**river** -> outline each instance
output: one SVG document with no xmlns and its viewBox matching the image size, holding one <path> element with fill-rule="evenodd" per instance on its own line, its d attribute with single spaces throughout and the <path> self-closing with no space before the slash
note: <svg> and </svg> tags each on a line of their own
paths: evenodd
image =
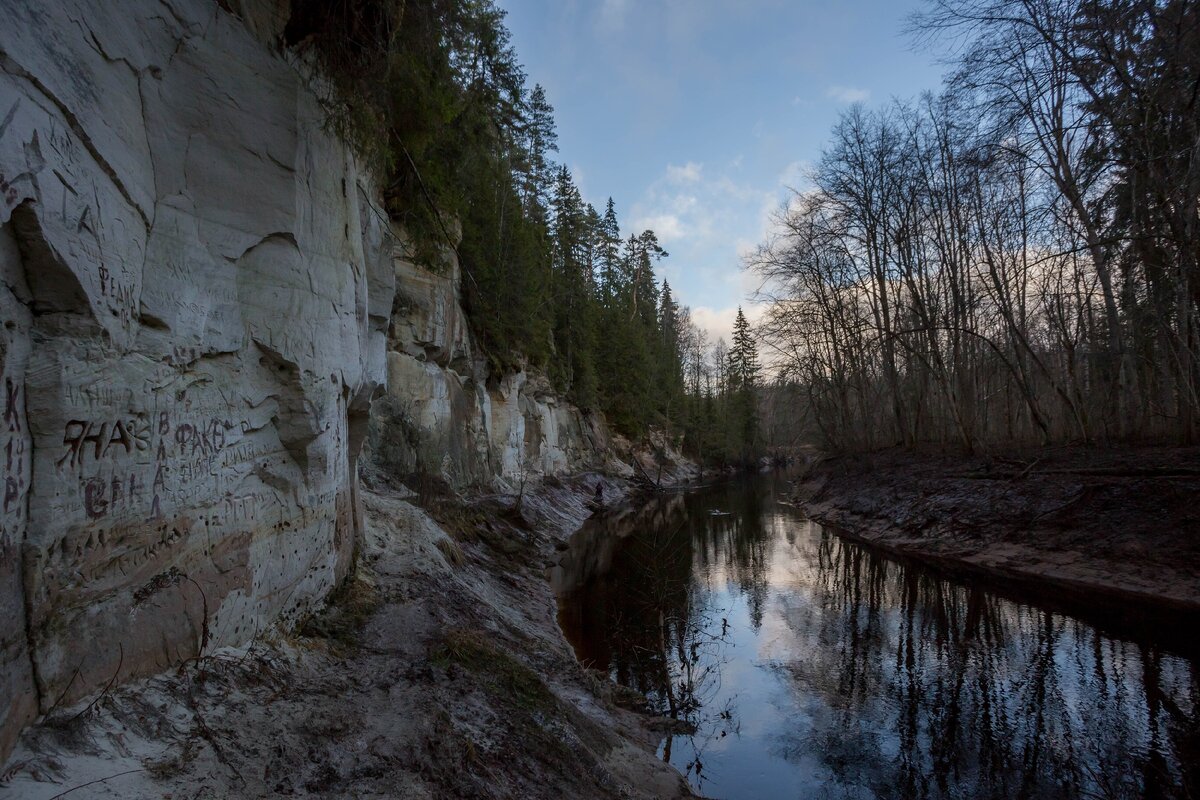
<svg viewBox="0 0 1200 800">
<path fill-rule="evenodd" d="M 782 479 L 762 477 L 659 498 L 595 518 L 573 537 L 550 578 L 559 597 L 559 623 L 582 663 L 648 695 L 656 712 L 683 721 L 686 730 L 664 737 L 659 754 L 678 768 L 701 795 L 719 798 L 1048 798 L 1200 797 L 1200 662 L 1192 652 L 984 587 L 948 577 L 914 563 L 901 563 L 842 539 L 781 502 Z"/>
</svg>

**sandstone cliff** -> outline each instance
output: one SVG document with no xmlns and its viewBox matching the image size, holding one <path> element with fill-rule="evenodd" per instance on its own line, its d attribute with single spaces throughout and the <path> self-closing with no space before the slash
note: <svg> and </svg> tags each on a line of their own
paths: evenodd
<svg viewBox="0 0 1200 800">
<path fill-rule="evenodd" d="M 521 373 L 491 377 L 472 341 L 460 302 L 458 265 L 451 255 L 437 273 L 414 266 L 350 150 L 327 132 L 309 69 L 277 45 L 289 4 L 273 0 L 126 0 L 120 3 L 0 1 L 0 387 L 0 485 L 0 760 L 31 719 L 107 685 L 172 667 L 208 648 L 243 643 L 268 626 L 299 617 L 320 602 L 350 569 L 359 531 L 358 456 L 369 429 L 374 467 L 391 476 L 434 475 L 454 486 L 515 487 L 532 476 L 598 468 L 629 472 L 612 454 L 602 422 L 558 400 L 544 380 Z"/>
<path fill-rule="evenodd" d="M 489 374 L 481 353 L 474 347 L 461 302 L 461 272 L 453 252 L 448 252 L 437 272 L 420 267 L 403 257 L 405 247 L 399 243 L 395 262 L 397 287 L 396 301 L 388 338 L 386 395 L 374 405 L 371 423 L 370 447 L 373 464 L 396 477 L 418 474 L 437 477 L 454 487 L 485 486 L 511 489 L 532 478 L 597 468 L 628 475 L 630 467 L 615 458 L 608 434 L 601 419 L 560 400 L 544 377 L 518 372 L 498 377 Z"/>
<path fill-rule="evenodd" d="M 0 2 L 0 287 L 4 492 L 0 521 L 0 697 L 0 753 L 20 726 L 53 703 L 70 701 L 109 681 L 166 668 L 208 646 L 235 642 L 319 599 L 348 568 L 354 539 L 355 461 L 373 391 L 384 378 L 384 342 L 394 283 L 387 226 L 347 148 L 323 132 L 321 110 L 298 70 L 266 48 L 240 19 L 207 0 L 38 3 Z"/>
</svg>

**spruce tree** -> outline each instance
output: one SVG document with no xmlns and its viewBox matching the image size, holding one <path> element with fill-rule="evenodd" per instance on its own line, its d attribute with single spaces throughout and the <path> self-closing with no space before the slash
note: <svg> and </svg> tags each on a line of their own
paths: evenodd
<svg viewBox="0 0 1200 800">
<path fill-rule="evenodd" d="M 526 207 L 531 215 L 536 219 L 544 222 L 546 209 L 550 203 L 552 188 L 555 181 L 555 165 L 548 154 L 557 151 L 557 135 L 553 114 L 553 107 L 549 104 L 542 86 L 538 83 L 530 94 L 526 134 L 528 170 L 524 191 Z"/>
<path fill-rule="evenodd" d="M 660 391 L 658 407 L 667 424 L 675 423 L 682 417 L 684 388 L 683 383 L 682 354 L 680 350 L 679 319 L 679 308 L 674 299 L 668 282 L 664 279 L 660 295 L 658 329 L 657 378 Z"/>
<path fill-rule="evenodd" d="M 610 196 L 607 201 L 606 208 L 597 233 L 597 248 L 600 273 L 599 282 L 602 301 L 606 306 L 614 302 L 619 278 L 621 237 L 613 200 Z"/>
<path fill-rule="evenodd" d="M 578 404 L 588 407 L 594 404 L 596 392 L 594 358 L 594 301 L 590 271 L 590 228 L 586 207 L 567 167 L 561 166 L 557 173 L 552 205 L 553 217 L 552 229 L 553 301 L 555 353 L 552 362 L 552 380 Z"/>
<path fill-rule="evenodd" d="M 755 455 L 758 435 L 757 394 L 756 390 L 759 370 L 756 344 L 743 310 L 739 306 L 733 330 L 733 344 L 729 352 L 731 430 L 736 434 L 736 449 L 742 462 L 747 465 Z"/>
<path fill-rule="evenodd" d="M 733 330 L 733 344 L 731 352 L 735 353 L 739 372 L 738 378 L 739 386 L 750 388 L 756 387 L 759 370 L 757 347 L 748 322 L 741 307 L 739 306 Z"/>
</svg>

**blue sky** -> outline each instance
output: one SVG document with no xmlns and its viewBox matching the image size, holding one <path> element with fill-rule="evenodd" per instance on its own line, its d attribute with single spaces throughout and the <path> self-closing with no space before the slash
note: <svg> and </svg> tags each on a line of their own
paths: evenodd
<svg viewBox="0 0 1200 800">
<path fill-rule="evenodd" d="M 542 83 L 556 112 L 560 150 L 557 160 L 570 166 L 586 199 L 602 210 L 606 197 L 613 196 L 624 235 L 652 227 L 671 256 L 660 269 L 683 304 L 691 306 L 695 320 L 714 335 L 727 335 L 736 309 L 756 286 L 741 268 L 741 254 L 765 237 L 768 214 L 785 198 L 787 186 L 802 186 L 806 167 L 817 160 L 840 110 L 859 100 L 873 106 L 938 87 L 942 71 L 932 55 L 915 51 L 902 28 L 921 0 L 816 1 L 812 0 L 496 0 L 508 13 L 507 23 L 530 84 Z"/>
</svg>

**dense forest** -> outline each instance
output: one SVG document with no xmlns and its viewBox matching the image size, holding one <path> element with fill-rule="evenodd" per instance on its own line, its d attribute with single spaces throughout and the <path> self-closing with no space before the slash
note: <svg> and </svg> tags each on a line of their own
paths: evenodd
<svg viewBox="0 0 1200 800">
<path fill-rule="evenodd" d="M 839 450 L 933 443 L 975 450 L 995 444 L 1195 439 L 1200 423 L 1200 113 L 1200 10 L 1181 0 L 934 0 L 911 24 L 917 41 L 950 51 L 954 67 L 942 91 L 872 110 L 857 104 L 843 115 L 808 184 L 776 215 L 774 233 L 747 264 L 761 276 L 769 309 L 760 328 L 774 374 L 801 397 L 802 434 Z M 540 85 L 529 88 L 499 11 L 490 1 L 443 0 L 410 5 L 384 0 L 345 0 L 335 7 L 309 0 L 297 4 L 287 36 L 330 77 L 329 121 L 361 150 L 381 178 L 389 210 L 410 235 L 413 259 L 437 269 L 447 248 L 457 251 L 471 324 L 496 376 L 522 367 L 544 372 L 562 394 L 584 409 L 602 412 L 617 430 L 637 440 L 657 430 L 708 462 L 749 461 L 763 445 L 796 440 L 795 430 L 761 431 L 764 414 L 787 399 L 778 385 L 764 396 L 755 340 L 741 313 L 732 343 L 708 342 L 654 268 L 667 254 L 652 231 L 623 231 L 612 198 L 599 209 L 583 198 L 568 168 L 555 163 L 557 140 L 552 105 Z"/>
<path fill-rule="evenodd" d="M 802 394 L 813 433 L 836 450 L 933 443 L 976 450 L 1000 443 L 1153 441 L 1194 442 L 1200 420 L 1200 4 L 1183 0 L 934 0 L 912 24 L 918 42 L 940 46 L 952 53 L 954 68 L 941 93 L 872 110 L 856 105 L 842 116 L 806 190 L 795 194 L 776 218 L 776 234 L 751 257 L 771 306 L 762 330 L 787 381 Z"/>
<path fill-rule="evenodd" d="M 413 259 L 439 270 L 448 247 L 456 252 L 463 274 L 463 297 L 477 340 L 489 358 L 493 376 L 525 367 L 544 372 L 561 393 L 583 409 L 602 412 L 616 430 L 636 440 L 656 432 L 709 463 L 746 463 L 756 455 L 758 438 L 754 388 L 759 379 L 756 346 L 741 312 L 731 345 L 709 342 L 674 297 L 668 282 L 656 280 L 655 264 L 668 256 L 652 230 L 623 233 L 611 197 L 601 211 L 583 199 L 568 168 L 554 162 L 557 140 L 552 106 L 540 85 L 529 89 L 499 9 L 486 0 L 439 0 L 410 4 L 388 0 L 346 0 L 332 6 L 320 0 L 298 1 L 287 33 L 288 43 L 312 54 L 331 84 L 326 101 L 331 125 L 356 146 L 382 179 L 388 210 L 410 236 Z"/>
</svg>

